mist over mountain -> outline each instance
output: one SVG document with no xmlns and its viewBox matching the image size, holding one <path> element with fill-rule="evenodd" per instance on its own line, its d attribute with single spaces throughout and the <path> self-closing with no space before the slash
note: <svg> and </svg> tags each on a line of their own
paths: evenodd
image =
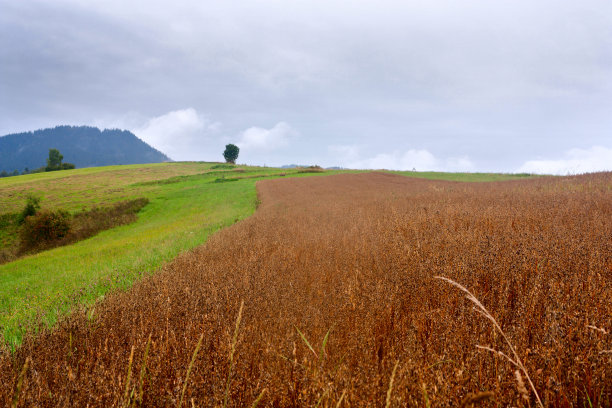
<svg viewBox="0 0 612 408">
<path fill-rule="evenodd" d="M 156 163 L 170 160 L 165 154 L 155 149 L 128 131 L 117 129 L 109 129 L 101 130 L 95 127 L 83 126 L 57 126 L 57 127 L 15 134 L 11 134 L 0 137 L 0 171 L 10 172 L 14 170 L 21 172 L 26 168 L 32 170 L 46 165 L 50 147 L 58 149 L 63 156 L 65 162 L 74 163 L 77 168 L 124 164 Z"/>
</svg>

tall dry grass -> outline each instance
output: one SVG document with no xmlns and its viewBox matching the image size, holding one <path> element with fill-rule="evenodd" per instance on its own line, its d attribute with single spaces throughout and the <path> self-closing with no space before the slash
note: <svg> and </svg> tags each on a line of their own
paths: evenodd
<svg viewBox="0 0 612 408">
<path fill-rule="evenodd" d="M 14 355 L 4 354 L 0 359 L 0 404 L 22 406 L 270 406 L 274 407 L 537 406 L 539 397 L 545 407 L 610 407 L 612 396 L 612 173 L 575 177 L 534 179 L 515 182 L 468 184 L 411 179 L 385 174 L 349 175 L 259 182 L 261 205 L 254 216 L 213 236 L 206 245 L 181 257 L 128 292 L 113 294 L 97 305 L 95 317 L 88 320 L 86 311 L 74 314 L 55 329 L 28 339 Z M 433 277 L 442 276 L 466 287 L 500 329 L 456 287 Z M 521 371 L 500 353 L 523 365 Z M 131 373 L 140 367 L 139 384 Z"/>
</svg>

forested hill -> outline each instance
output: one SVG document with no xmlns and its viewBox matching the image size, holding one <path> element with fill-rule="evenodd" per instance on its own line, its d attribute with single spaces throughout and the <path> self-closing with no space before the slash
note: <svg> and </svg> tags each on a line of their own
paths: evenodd
<svg viewBox="0 0 612 408">
<path fill-rule="evenodd" d="M 0 137 L 0 171 L 11 172 L 17 170 L 22 173 L 26 167 L 30 170 L 46 165 L 50 147 L 58 149 L 64 157 L 64 161 L 75 164 L 77 168 L 122 164 L 133 164 L 161 162 L 170 160 L 166 155 L 152 147 L 128 131 L 116 129 L 102 131 L 96 127 L 82 126 L 56 126 L 58 127 L 16 134 L 12 134 Z"/>
</svg>

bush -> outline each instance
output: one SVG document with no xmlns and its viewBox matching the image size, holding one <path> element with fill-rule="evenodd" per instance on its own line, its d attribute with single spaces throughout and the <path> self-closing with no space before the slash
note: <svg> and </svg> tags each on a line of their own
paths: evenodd
<svg viewBox="0 0 612 408">
<path fill-rule="evenodd" d="M 137 213 L 150 202 L 146 197 L 133 200 L 115 203 L 113 206 L 105 208 L 92 208 L 91 210 L 78 213 L 73 216 L 71 231 L 66 243 L 74 242 L 88 238 L 97 234 L 98 232 L 116 227 L 116 226 L 128 224 L 137 220 Z"/>
<path fill-rule="evenodd" d="M 233 164 L 218 164 L 211 166 L 211 169 L 232 169 L 236 166 Z"/>
<path fill-rule="evenodd" d="M 15 224 L 17 219 L 19 216 L 18 214 L 10 213 L 6 213 L 4 214 L 0 214 L 0 230 L 2 230 L 7 228 Z"/>
<path fill-rule="evenodd" d="M 320 173 L 324 172 L 324 169 L 321 167 L 317 165 L 313 165 L 305 168 L 300 168 L 298 171 L 298 173 Z"/>
<path fill-rule="evenodd" d="M 222 177 L 224 178 L 219 178 L 215 179 L 214 183 L 219 183 L 232 182 L 237 181 L 240 179 L 238 178 L 226 178 Z"/>
<path fill-rule="evenodd" d="M 40 203 L 41 199 L 33 195 L 29 195 L 27 198 L 27 202 L 24 208 L 18 216 L 18 223 L 22 225 L 27 217 L 35 215 L 40 208 Z"/>
<path fill-rule="evenodd" d="M 21 251 L 26 252 L 35 249 L 43 248 L 52 246 L 63 238 L 67 236 L 70 230 L 70 216 L 68 212 L 60 210 L 54 211 L 46 210 L 42 210 L 33 215 L 26 218 L 20 232 L 21 246 Z"/>
<path fill-rule="evenodd" d="M 139 198 L 133 200 L 115 203 L 113 206 L 105 208 L 95 208 L 72 215 L 66 211 L 60 210 L 51 211 L 47 210 L 42 210 L 33 215 L 26 217 L 24 223 L 19 231 L 20 243 L 14 250 L 4 253 L 0 252 L 0 264 L 7 262 L 25 254 L 31 254 L 59 246 L 68 245 L 95 235 L 99 232 L 136 221 L 138 212 L 150 202 L 147 198 Z M 0 227 L 4 218 L 0 215 Z M 15 213 L 12 217 L 18 217 Z"/>
<path fill-rule="evenodd" d="M 0 265 L 7 263 L 14 260 L 16 257 L 14 253 L 11 250 L 3 248 L 4 249 L 0 249 Z"/>
</svg>

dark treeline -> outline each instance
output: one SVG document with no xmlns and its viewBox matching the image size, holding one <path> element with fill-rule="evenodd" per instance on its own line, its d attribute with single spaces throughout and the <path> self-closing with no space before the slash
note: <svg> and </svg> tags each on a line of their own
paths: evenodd
<svg viewBox="0 0 612 408">
<path fill-rule="evenodd" d="M 29 173 L 33 169 L 37 169 L 45 165 L 49 152 L 51 148 L 57 149 L 78 168 L 123 164 L 133 164 L 161 162 L 170 160 L 166 155 L 148 145 L 129 131 L 114 129 L 101 130 L 95 127 L 83 126 L 58 126 L 53 128 L 8 135 L 0 137 L 0 177 Z"/>
<path fill-rule="evenodd" d="M 29 173 L 29 169 L 25 168 L 23 173 L 21 173 L 17 170 L 15 170 L 12 172 L 8 172 L 4 170 L 0 172 L 0 177 L 5 177 L 16 176 L 21 174 L 25 174 Z"/>
<path fill-rule="evenodd" d="M 53 171 L 75 169 L 75 165 L 71 163 L 62 163 L 63 155 L 56 149 L 49 149 L 49 155 L 46 166 L 42 166 L 36 169 L 32 170 L 25 168 L 21 175 L 33 173 L 37 173 Z M 4 171 L 0 172 L 0 177 L 8 177 L 20 175 L 19 170 L 15 170 L 11 173 Z"/>
</svg>

